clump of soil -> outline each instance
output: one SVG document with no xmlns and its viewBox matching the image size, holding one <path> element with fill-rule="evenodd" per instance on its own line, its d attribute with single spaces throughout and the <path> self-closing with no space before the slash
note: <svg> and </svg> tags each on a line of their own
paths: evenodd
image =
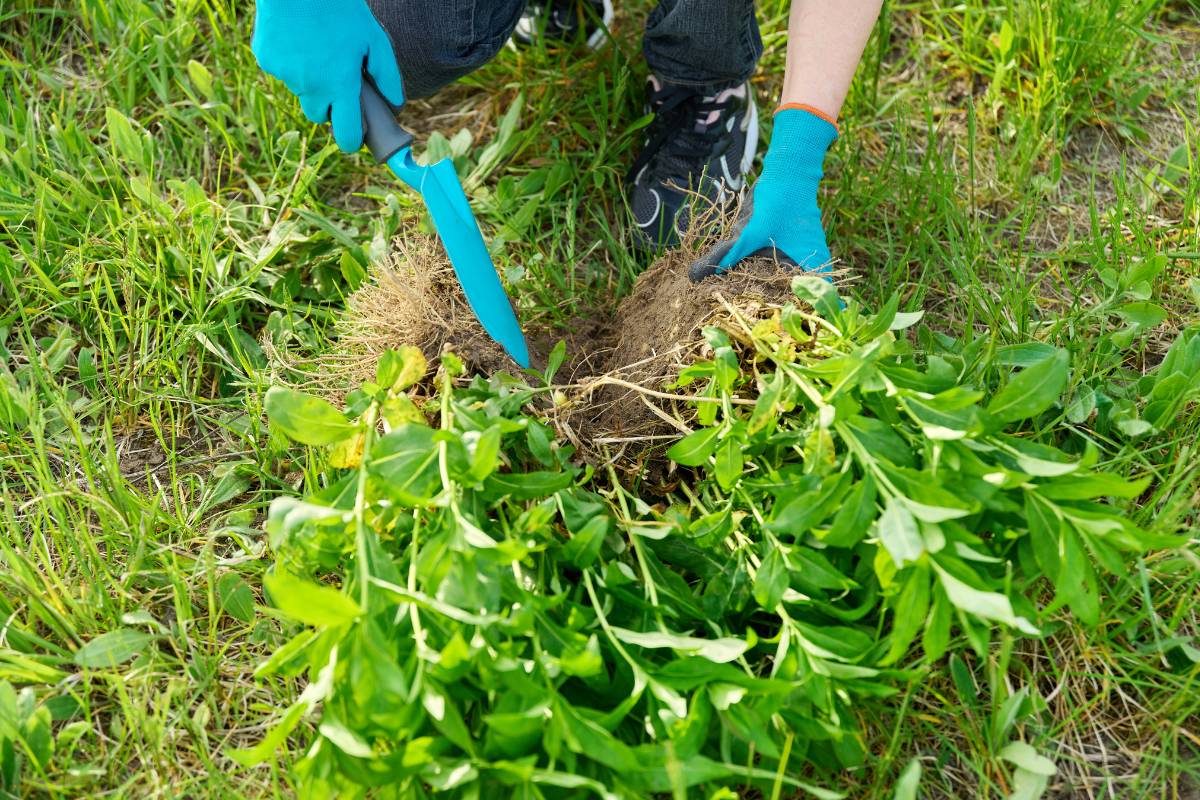
<svg viewBox="0 0 1200 800">
<path fill-rule="evenodd" d="M 661 256 L 636 282 L 633 292 L 619 303 L 613 316 L 611 345 L 597 370 L 588 374 L 575 369 L 568 403 L 555 417 L 561 431 L 585 456 L 594 459 L 606 453 L 624 466 L 638 464 L 659 445 L 689 432 L 688 422 L 691 415 L 684 395 L 675 395 L 668 390 L 682 368 L 709 354 L 701 331 L 708 324 L 728 329 L 737 317 L 751 325 L 796 299 L 789 286 L 794 275 L 770 259 L 757 259 L 741 265 L 737 270 L 696 283 L 690 281 L 687 268 L 702 253 L 706 239 L 690 235 L 680 247 Z"/>
<path fill-rule="evenodd" d="M 568 360 L 555 377 L 557 402 L 545 410 L 585 459 L 641 469 L 641 455 L 690 431 L 687 396 L 669 391 L 681 368 L 705 356 L 707 348 L 701 331 L 712 323 L 724 328 L 751 325 L 796 300 L 789 287 L 794 274 L 770 259 L 755 259 L 728 273 L 693 284 L 688 277 L 688 267 L 716 238 L 728 232 L 731 219 L 697 224 L 680 247 L 663 255 L 638 279 L 632 292 L 613 309 L 601 309 L 582 315 L 563 329 L 526 329 L 532 364 L 540 369 L 557 340 L 567 341 Z M 518 371 L 516 363 L 488 336 L 472 312 L 438 240 L 425 234 L 409 233 L 396 241 L 393 253 L 349 299 L 346 315 L 337 324 L 341 352 L 325 356 L 308 385 L 328 394 L 341 394 L 372 378 L 381 353 L 405 344 L 420 347 L 434 369 L 442 352 L 450 350 L 462 359 L 471 373 L 487 375 L 499 370 Z"/>
</svg>

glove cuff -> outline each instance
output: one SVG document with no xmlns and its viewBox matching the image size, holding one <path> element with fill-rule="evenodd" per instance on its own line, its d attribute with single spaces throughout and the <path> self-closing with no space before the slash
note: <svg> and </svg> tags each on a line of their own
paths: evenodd
<svg viewBox="0 0 1200 800">
<path fill-rule="evenodd" d="M 796 107 L 783 107 L 775 113 L 769 153 L 787 161 L 810 160 L 815 156 L 819 161 L 839 135 L 838 128 L 823 115 L 819 116 L 809 110 Z"/>
<path fill-rule="evenodd" d="M 836 118 L 832 116 L 815 106 L 803 103 L 784 103 L 775 109 L 776 114 L 785 110 L 798 110 L 805 111 L 825 121 L 834 126 L 835 130 L 840 131 Z"/>
</svg>

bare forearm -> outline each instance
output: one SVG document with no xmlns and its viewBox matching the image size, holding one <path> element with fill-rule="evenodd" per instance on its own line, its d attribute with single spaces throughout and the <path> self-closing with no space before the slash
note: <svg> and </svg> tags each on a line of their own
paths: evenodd
<svg viewBox="0 0 1200 800">
<path fill-rule="evenodd" d="M 837 119 L 847 94 L 850 84 L 882 5 L 882 0 L 792 0 L 789 21 L 785 77 L 781 105 L 795 104 L 815 108 L 831 119 Z"/>
</svg>

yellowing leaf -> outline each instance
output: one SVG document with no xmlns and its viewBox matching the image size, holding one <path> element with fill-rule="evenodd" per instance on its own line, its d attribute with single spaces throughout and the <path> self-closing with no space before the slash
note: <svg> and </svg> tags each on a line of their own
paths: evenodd
<svg viewBox="0 0 1200 800">
<path fill-rule="evenodd" d="M 365 431 L 360 431 L 359 433 L 335 443 L 330 449 L 329 456 L 329 465 L 338 468 L 355 468 L 361 463 L 366 437 Z"/>
</svg>

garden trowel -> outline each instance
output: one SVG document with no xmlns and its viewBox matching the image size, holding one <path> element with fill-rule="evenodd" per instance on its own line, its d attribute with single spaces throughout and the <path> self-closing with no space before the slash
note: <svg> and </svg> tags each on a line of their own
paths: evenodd
<svg viewBox="0 0 1200 800">
<path fill-rule="evenodd" d="M 366 146 L 379 163 L 386 163 L 398 178 L 421 194 L 470 306 L 486 331 L 523 368 L 529 368 L 529 356 L 525 339 L 510 302 L 501 284 L 452 162 L 447 158 L 428 166 L 421 166 L 414 159 L 411 147 L 414 136 L 399 125 L 390 106 L 370 81 L 364 77 L 361 96 Z"/>
</svg>

